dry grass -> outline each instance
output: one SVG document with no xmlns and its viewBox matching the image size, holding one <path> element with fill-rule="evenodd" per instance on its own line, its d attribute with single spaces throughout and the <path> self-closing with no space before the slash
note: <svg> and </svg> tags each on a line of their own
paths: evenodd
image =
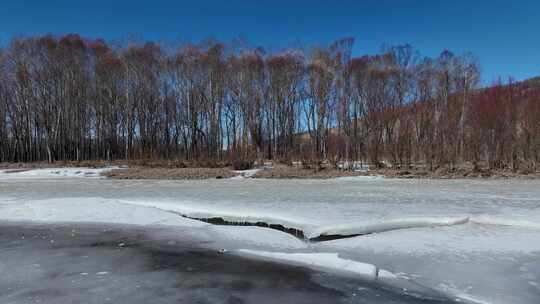
<svg viewBox="0 0 540 304">
<path fill-rule="evenodd" d="M 60 161 L 49 163 L 44 161 L 42 162 L 20 163 L 0 163 L 0 169 L 32 169 L 49 168 L 72 167 L 82 167 L 97 168 L 101 168 L 113 165 L 124 165 L 126 162 L 118 162 L 96 161 L 82 161 L 78 162 L 74 161 Z"/>
<path fill-rule="evenodd" d="M 0 169 L 22 169 L 47 168 L 70 167 L 78 167 L 101 168 L 109 166 L 125 166 L 134 167 L 157 168 L 167 168 L 171 169 L 176 168 L 225 168 L 230 166 L 230 163 L 207 160 L 192 161 L 174 160 L 157 160 L 138 159 L 134 160 L 120 160 L 108 161 L 102 160 L 72 161 L 58 161 L 50 163 L 45 161 L 25 163 L 22 162 L 18 163 L 0 163 Z"/>
<path fill-rule="evenodd" d="M 366 175 L 358 172 L 340 170 L 331 168 L 323 168 L 322 170 L 306 169 L 300 167 L 281 165 L 275 165 L 271 168 L 268 168 L 260 171 L 255 174 L 255 178 L 294 179 L 327 179 L 339 177 L 357 176 Z"/>
<path fill-rule="evenodd" d="M 307 169 L 300 167 L 281 165 L 275 165 L 274 167 L 259 171 L 254 177 L 256 178 L 311 179 L 327 179 L 339 177 L 360 176 L 382 176 L 390 178 L 401 178 L 408 179 L 412 178 L 433 179 L 483 179 L 487 178 L 494 179 L 504 179 L 508 178 L 517 179 L 540 179 L 540 172 L 513 172 L 510 170 L 486 170 L 488 169 L 477 170 L 464 166 L 455 169 L 441 168 L 431 171 L 420 168 L 407 170 L 403 169 L 381 169 L 364 172 L 345 171 L 326 167 L 321 170 Z"/>
<path fill-rule="evenodd" d="M 15 172 L 38 168 L 79 167 L 101 168 L 108 166 L 128 166 L 128 169 L 114 170 L 104 175 L 114 179 L 159 179 L 182 180 L 194 180 L 224 178 L 230 178 L 238 175 L 225 163 L 211 162 L 192 162 L 159 160 L 155 161 L 141 160 L 133 160 L 131 161 L 115 161 L 111 162 L 103 161 L 59 162 L 49 163 L 45 162 L 23 163 L 0 163 L 0 170 L 8 170 Z M 339 170 L 326 166 L 321 170 L 307 169 L 302 166 L 291 166 L 274 163 L 273 167 L 262 170 L 255 174 L 254 178 L 284 179 L 327 179 L 339 177 L 370 175 L 376 175 L 394 178 L 419 178 L 442 179 L 477 179 L 481 178 L 502 179 L 506 178 L 519 179 L 540 179 L 540 172 L 531 172 L 525 171 L 513 172 L 509 170 L 501 170 L 475 169 L 470 165 L 465 164 L 453 169 L 442 168 L 432 171 L 419 167 L 408 169 L 394 169 L 390 168 L 373 170 L 366 172 L 359 172 Z"/>
<path fill-rule="evenodd" d="M 380 175 L 391 178 L 404 178 L 409 179 L 413 178 L 442 179 L 522 179 L 536 179 L 540 178 L 540 173 L 536 172 L 514 172 L 511 170 L 496 170 L 484 169 L 476 170 L 461 168 L 452 169 L 444 168 L 439 168 L 439 169 L 432 171 L 417 169 L 406 170 L 390 169 L 381 169 L 372 171 L 371 174 Z"/>
<path fill-rule="evenodd" d="M 106 176 L 115 179 L 154 179 L 177 180 L 196 180 L 209 179 L 228 178 L 238 175 L 226 168 L 157 168 L 135 167 L 132 168 L 113 170 L 104 174 Z"/>
</svg>

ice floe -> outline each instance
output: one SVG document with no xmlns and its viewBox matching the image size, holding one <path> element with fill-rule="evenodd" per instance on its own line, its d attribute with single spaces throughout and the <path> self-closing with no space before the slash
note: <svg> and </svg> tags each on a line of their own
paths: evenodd
<svg viewBox="0 0 540 304">
<path fill-rule="evenodd" d="M 355 223 L 341 224 L 333 226 L 325 226 L 314 229 L 307 234 L 307 238 L 311 239 L 320 237 L 333 236 L 350 236 L 370 234 L 402 229 L 427 227 L 448 226 L 464 224 L 468 222 L 470 217 L 465 216 L 463 217 L 429 217 L 407 218 L 402 218 L 376 221 L 371 223 Z"/>
<path fill-rule="evenodd" d="M 192 220 L 185 218 L 157 209 L 126 205 L 109 199 L 89 198 L 80 198 L 68 198 L 50 199 L 11 203 L 5 205 L 0 208 L 0 220 L 11 221 L 18 221 L 42 223 L 74 222 L 87 223 L 104 223 L 155 226 L 182 226 L 199 227 L 208 225 L 198 221 Z"/>
<path fill-rule="evenodd" d="M 377 280 L 379 271 L 378 268 L 374 265 L 341 258 L 339 257 L 338 253 L 293 253 L 271 252 L 243 249 L 241 249 L 237 252 L 242 255 L 266 259 L 299 266 L 303 266 L 318 270 L 329 271 L 334 272 L 351 274 L 365 280 Z"/>
</svg>

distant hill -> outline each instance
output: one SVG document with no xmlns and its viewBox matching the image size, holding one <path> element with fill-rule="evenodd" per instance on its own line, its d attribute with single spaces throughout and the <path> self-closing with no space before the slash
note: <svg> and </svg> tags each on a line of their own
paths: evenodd
<svg viewBox="0 0 540 304">
<path fill-rule="evenodd" d="M 532 78 L 528 79 L 527 79 L 521 82 L 520 83 L 526 86 L 535 87 L 540 87 L 540 76 Z"/>
</svg>

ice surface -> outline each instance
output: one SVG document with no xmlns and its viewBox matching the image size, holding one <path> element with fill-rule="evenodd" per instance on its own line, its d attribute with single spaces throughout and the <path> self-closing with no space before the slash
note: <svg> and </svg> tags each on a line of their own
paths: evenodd
<svg viewBox="0 0 540 304">
<path fill-rule="evenodd" d="M 389 288 L 397 289 L 406 294 L 419 296 L 423 298 L 433 298 L 433 299 L 445 297 L 446 295 L 421 285 L 415 283 L 407 278 L 400 277 L 387 270 L 381 269 L 374 265 L 347 259 L 340 257 L 338 253 L 297 253 L 273 252 L 254 250 L 240 249 L 235 252 L 241 256 L 257 258 L 265 260 L 274 261 L 297 266 L 301 266 L 321 271 L 327 271 L 343 275 L 370 282 L 375 282 L 380 285 Z"/>
<path fill-rule="evenodd" d="M 464 224 L 469 221 L 469 217 L 422 217 L 418 218 L 404 218 L 384 220 L 379 220 L 378 222 L 357 224 L 357 223 L 342 224 L 334 226 L 329 226 L 321 227 L 309 232 L 308 238 L 314 238 L 322 236 L 342 235 L 340 236 L 360 235 L 384 232 L 394 230 L 413 228 L 427 227 L 448 226 Z"/>
<path fill-rule="evenodd" d="M 382 274 L 407 279 L 459 298 L 494 304 L 540 304 L 540 182 L 523 180 L 470 180 L 464 181 L 438 180 L 350 179 L 320 180 L 259 180 L 255 179 L 192 181 L 119 181 L 90 178 L 45 179 L 40 177 L 6 178 L 10 173 L 0 179 L 0 220 L 53 222 L 73 221 L 132 224 L 147 226 L 161 225 L 172 229 L 164 240 L 173 242 L 192 230 L 198 230 L 190 234 L 207 242 L 211 248 L 232 251 L 239 249 L 296 254 L 322 253 L 359 263 L 369 264 L 389 271 Z M 309 235 L 356 234 L 373 233 L 352 238 L 316 243 L 307 243 L 282 232 L 258 227 L 215 226 L 183 218 L 179 214 L 195 217 L 223 217 L 233 222 L 262 221 L 301 229 Z M 175 227 L 185 229 L 179 234 Z"/>
<path fill-rule="evenodd" d="M 158 209 L 132 206 L 116 202 L 115 200 L 95 198 L 63 198 L 59 199 L 49 199 L 30 201 L 12 201 L 0 208 L 0 220 L 9 221 L 21 221 L 41 223 L 75 222 L 98 223 L 127 224 L 149 226 L 157 226 L 200 227 L 209 225 L 198 221 L 192 220 L 175 215 Z"/>
<path fill-rule="evenodd" d="M 122 204 L 148 207 L 171 212 L 180 215 L 191 218 L 201 219 L 216 218 L 221 218 L 229 222 L 238 224 L 263 222 L 269 224 L 276 224 L 291 228 L 296 228 L 304 230 L 313 229 L 309 221 L 300 217 L 288 216 L 279 215 L 275 216 L 271 214 L 265 215 L 255 211 L 244 211 L 240 208 L 236 209 L 216 208 L 215 206 L 203 207 L 205 206 L 194 207 L 192 202 L 184 204 L 170 203 L 147 201 L 135 201 L 121 200 Z"/>
<path fill-rule="evenodd" d="M 406 276 L 425 286 L 434 288 L 462 298 L 475 299 L 479 302 L 496 303 L 534 303 L 540 299 L 540 290 L 532 288 L 528 281 L 536 282 L 540 274 L 540 230 L 519 227 L 483 225 L 469 223 L 464 225 L 446 227 L 397 230 L 384 233 L 368 235 L 345 240 L 337 240 L 317 244 L 318 251 L 339 252 L 345 257 L 357 259 L 361 258 L 364 262 L 382 265 L 393 273 Z"/>
<path fill-rule="evenodd" d="M 340 235 L 345 236 L 366 234 L 382 232 L 393 230 L 420 227 L 425 227 L 446 226 L 463 224 L 469 222 L 469 217 L 465 216 L 457 217 L 422 217 L 387 219 L 381 219 L 364 223 L 349 223 L 336 225 L 322 226 L 316 226 L 310 223 L 309 219 L 304 219 L 300 217 L 273 215 L 271 213 L 267 215 L 255 212 L 247 212 L 240 209 L 236 210 L 230 210 L 216 209 L 213 207 L 194 207 L 171 203 L 132 201 L 120 200 L 123 204 L 149 207 L 171 212 L 190 218 L 201 219 L 220 218 L 231 223 L 237 223 L 241 225 L 245 223 L 265 223 L 271 225 L 281 225 L 287 228 L 292 228 L 303 231 L 305 237 L 311 239 L 323 236 L 329 236 Z"/>
<path fill-rule="evenodd" d="M 419 255 L 447 253 L 457 254 L 466 253 L 490 253 L 491 256 L 495 254 L 532 254 L 536 252 L 540 253 L 540 231 L 536 229 L 507 226 L 488 226 L 469 223 L 464 225 L 432 228 L 415 228 L 404 230 L 398 230 L 377 234 L 372 234 L 348 239 L 329 241 L 318 245 L 322 247 L 370 251 L 375 254 L 388 253 L 414 253 Z"/>
<path fill-rule="evenodd" d="M 237 252 L 242 255 L 256 257 L 293 264 L 299 266 L 306 266 L 310 268 L 352 274 L 363 279 L 372 281 L 378 279 L 378 268 L 374 265 L 368 264 L 340 258 L 337 253 L 293 253 L 271 252 L 253 250 L 241 249 Z"/>
<path fill-rule="evenodd" d="M 288 250 L 305 249 L 309 248 L 307 243 L 291 235 L 271 229 L 259 227 L 224 226 L 210 226 L 211 234 L 217 242 L 220 242 L 216 240 L 228 240 L 220 247 L 235 248 L 246 246 L 253 249 L 261 249 Z"/>
<path fill-rule="evenodd" d="M 146 234 L 149 230 L 116 225 L 112 226 L 78 224 L 44 225 L 5 225 L 0 222 L 0 304 L 36 303 L 49 304 L 64 304 L 79 303 L 92 304 L 115 303 L 144 304 L 197 303 L 280 303 L 313 304 L 355 303 L 352 293 L 357 291 L 359 284 L 349 284 L 351 280 L 331 275 L 313 275 L 314 271 L 237 257 L 199 248 L 200 240 L 185 235 L 179 243 L 169 244 Z M 395 304 L 402 294 L 382 291 L 375 286 L 363 285 L 362 298 L 370 303 Z M 397 302 L 404 304 L 433 303 L 428 301 L 415 301 L 411 300 Z M 126 242 L 123 247 L 116 246 L 121 242 Z"/>
<path fill-rule="evenodd" d="M 529 214 L 525 216 L 523 215 L 508 213 L 503 215 L 495 216 L 487 215 L 483 215 L 475 217 L 471 220 L 474 223 L 488 225 L 508 226 L 519 227 L 527 228 L 540 229 L 540 213 L 534 211 L 540 211 L 540 209 L 529 211 Z"/>
</svg>

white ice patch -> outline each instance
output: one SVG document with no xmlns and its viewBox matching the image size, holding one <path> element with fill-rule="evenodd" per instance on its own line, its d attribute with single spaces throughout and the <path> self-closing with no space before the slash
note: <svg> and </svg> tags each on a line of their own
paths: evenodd
<svg viewBox="0 0 540 304">
<path fill-rule="evenodd" d="M 321 236 L 328 236 L 337 235 L 346 236 L 367 234 L 384 232 L 394 230 L 413 228 L 448 226 L 464 224 L 469 221 L 469 217 L 420 217 L 416 218 L 409 218 L 382 220 L 371 223 L 352 223 L 333 226 L 327 226 L 318 228 L 310 232 L 307 236 L 309 238 L 313 238 Z"/>
<path fill-rule="evenodd" d="M 241 210 L 219 210 L 211 207 L 203 208 L 204 207 L 196 208 L 180 204 L 156 202 L 130 201 L 120 201 L 126 204 L 130 204 L 140 206 L 151 207 L 171 212 L 194 219 L 203 219 L 220 218 L 230 223 L 241 225 L 244 223 L 265 223 L 269 225 L 280 225 L 286 228 L 291 228 L 303 231 L 305 237 L 309 239 L 325 236 L 336 235 L 346 236 L 375 233 L 408 228 L 429 227 L 458 225 L 467 223 L 469 218 L 465 216 L 459 217 L 417 217 L 409 218 L 383 219 L 366 223 L 364 222 L 335 225 L 317 225 L 310 223 L 309 219 L 304 219 L 297 217 L 283 217 L 270 214 L 271 215 L 260 214 L 257 212 L 248 212 Z"/>
<path fill-rule="evenodd" d="M 120 169 L 118 167 L 94 168 L 75 167 L 71 168 L 51 168 L 39 169 L 17 170 L 6 170 L 0 171 L 0 179 L 18 179 L 33 178 L 31 179 L 40 178 L 60 178 L 89 177 L 96 178 L 101 177 L 102 174 L 115 169 Z"/>
<path fill-rule="evenodd" d="M 472 218 L 471 222 L 478 224 L 486 225 L 507 226 L 536 229 L 540 229 L 540 222 L 533 221 L 516 218 L 502 218 L 502 217 L 483 215 L 485 216 L 480 216 Z"/>
<path fill-rule="evenodd" d="M 464 293 L 458 293 L 453 295 L 457 296 L 456 297 L 456 302 L 461 303 L 459 302 L 463 303 L 463 302 L 471 304 L 492 304 L 494 303 L 484 300 L 478 299 L 468 294 Z"/>
<path fill-rule="evenodd" d="M 156 208 L 161 210 L 196 219 L 201 219 L 220 218 L 231 223 L 241 225 L 244 223 L 257 223 L 259 222 L 271 225 L 281 225 L 287 228 L 293 228 L 301 230 L 309 230 L 314 228 L 313 225 L 309 224 L 307 219 L 303 219 L 298 217 L 283 217 L 272 215 L 257 214 L 258 212 L 248 212 L 241 210 L 230 209 L 228 210 L 216 209 L 210 206 L 197 208 L 175 203 L 152 202 L 140 201 L 132 201 L 120 200 L 123 204 Z"/>
<path fill-rule="evenodd" d="M 540 271 L 540 265 L 537 261 L 540 253 L 540 234 L 538 230 L 513 226 L 499 226 L 468 224 L 433 229 L 427 228 L 417 228 L 394 231 L 314 244 L 316 251 L 338 252 L 343 256 L 378 265 L 383 265 L 394 273 L 402 273 L 421 284 L 462 299 L 464 303 L 529 304 L 539 303 L 540 295 L 527 284 Z"/>
<path fill-rule="evenodd" d="M 264 169 L 258 168 L 255 169 L 243 170 L 236 170 L 232 171 L 237 174 L 239 174 L 231 179 L 236 179 L 251 178 L 260 171 Z"/>
<path fill-rule="evenodd" d="M 311 269 L 341 273 L 351 274 L 365 280 L 376 280 L 378 276 L 378 268 L 374 265 L 368 264 L 340 258 L 337 253 L 289 253 L 273 252 L 242 249 L 237 251 L 240 255 L 273 261 L 299 266 L 307 267 Z"/>
<path fill-rule="evenodd" d="M 185 218 L 153 208 L 147 208 L 139 206 L 129 206 L 109 199 L 89 198 L 63 198 L 57 199 L 38 200 L 29 202 L 19 201 L 19 203 L 0 206 L 0 220 L 48 223 L 66 222 L 97 223 L 106 223 L 157 226 L 184 226 L 197 227 L 206 226 L 207 224 L 197 221 Z"/>
<path fill-rule="evenodd" d="M 371 234 L 353 238 L 325 242 L 318 245 L 331 250 L 335 248 L 350 251 L 365 250 L 374 253 L 402 254 L 402 253 L 418 255 L 448 254 L 458 256 L 475 253 L 480 254 L 508 254 L 512 253 L 529 254 L 540 252 L 540 233 L 535 229 L 524 228 L 513 226 L 501 226 L 485 227 L 472 224 L 441 227 L 437 229 L 423 228 L 413 228 L 405 230 L 396 230 L 378 234 Z"/>
<path fill-rule="evenodd" d="M 379 181 L 385 179 L 385 177 L 380 175 L 364 175 L 366 176 L 360 175 L 362 176 L 350 176 L 340 177 L 334 178 L 338 181 L 349 181 L 353 182 L 366 181 Z"/>
</svg>

